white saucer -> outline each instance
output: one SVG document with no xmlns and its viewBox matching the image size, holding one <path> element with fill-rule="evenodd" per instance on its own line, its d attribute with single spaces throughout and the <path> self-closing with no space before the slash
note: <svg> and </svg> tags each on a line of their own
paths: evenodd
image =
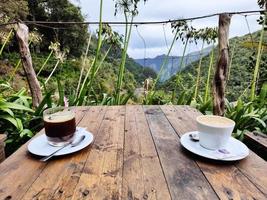
<svg viewBox="0 0 267 200">
<path fill-rule="evenodd" d="M 193 141 L 190 137 L 189 135 L 193 133 L 199 133 L 196 131 L 192 131 L 194 132 L 189 132 L 184 134 L 181 138 L 180 141 L 183 147 L 193 153 L 203 157 L 216 160 L 229 161 L 233 161 L 240 160 L 248 156 L 249 154 L 249 150 L 245 144 L 244 144 L 240 141 L 232 137 L 230 139 L 228 143 L 224 149 L 222 150 L 209 150 L 201 146 L 198 141 Z M 222 153 L 225 152 L 225 149 L 227 153 Z"/>
<path fill-rule="evenodd" d="M 60 148 L 61 147 L 55 147 L 48 144 L 45 133 L 33 139 L 28 145 L 28 151 L 32 153 L 33 154 L 41 156 L 47 156 L 51 154 L 53 152 Z M 86 147 L 90 144 L 92 143 L 93 139 L 94 138 L 92 133 L 88 132 L 85 128 L 77 127 L 77 132 L 76 130 L 74 141 L 81 136 L 83 135 L 87 136 L 85 138 L 78 146 L 72 147 L 70 145 L 64 148 L 55 154 L 55 156 L 70 154 L 78 151 Z"/>
</svg>

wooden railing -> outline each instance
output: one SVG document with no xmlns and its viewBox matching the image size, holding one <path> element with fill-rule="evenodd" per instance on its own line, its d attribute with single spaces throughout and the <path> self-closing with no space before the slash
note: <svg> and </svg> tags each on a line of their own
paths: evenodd
<svg viewBox="0 0 267 200">
<path fill-rule="evenodd" d="M 6 138 L 6 135 L 4 134 L 0 134 L 0 164 L 5 158 L 5 149 L 4 151 L 5 147 L 4 149 L 5 145 L 5 142 L 4 142 Z"/>
</svg>

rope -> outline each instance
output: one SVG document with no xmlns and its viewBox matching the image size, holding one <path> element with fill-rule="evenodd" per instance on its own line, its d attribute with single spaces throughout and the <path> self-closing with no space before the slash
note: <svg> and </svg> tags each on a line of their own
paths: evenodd
<svg viewBox="0 0 267 200">
<path fill-rule="evenodd" d="M 247 15 L 244 15 L 246 23 L 249 33 L 251 40 L 253 47 L 254 45 L 253 36 L 252 35 L 250 27 L 248 22 Z"/>
<path fill-rule="evenodd" d="M 210 14 L 201 16 L 186 18 L 174 19 L 170 20 L 156 21 L 147 21 L 131 22 L 113 21 L 101 22 L 104 24 L 108 24 L 113 25 L 120 24 L 127 25 L 131 24 L 135 25 L 152 24 L 164 24 L 171 23 L 179 21 L 185 21 L 194 20 L 212 17 L 217 16 L 223 14 L 235 15 L 238 14 L 249 14 L 267 12 L 267 10 L 249 10 L 251 11 L 247 11 L 229 12 L 225 12 Z M 83 22 L 67 21 L 63 22 L 49 21 L 20 21 L 26 24 L 61 24 L 68 25 L 79 24 L 83 25 L 94 24 L 99 24 L 99 22 L 98 21 L 94 21 L 88 22 L 90 21 Z M 0 27 L 18 23 L 13 21 L 14 22 L 4 23 L 0 24 Z"/>
</svg>

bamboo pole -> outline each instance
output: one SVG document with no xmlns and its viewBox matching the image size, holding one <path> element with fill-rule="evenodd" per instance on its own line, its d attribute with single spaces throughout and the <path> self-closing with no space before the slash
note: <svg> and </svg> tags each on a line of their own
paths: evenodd
<svg viewBox="0 0 267 200">
<path fill-rule="evenodd" d="M 25 24 L 19 23 L 18 24 L 16 28 L 16 36 L 18 41 L 21 59 L 26 76 L 29 86 L 31 92 L 32 100 L 33 107 L 37 108 L 42 99 L 42 95 L 40 85 L 37 78 L 36 74 L 33 68 L 31 55 L 30 53 L 28 41 L 29 37 L 29 32 L 28 28 Z"/>
<path fill-rule="evenodd" d="M 226 81 L 229 64 L 229 40 L 228 42 L 229 36 L 229 29 L 232 15 L 226 14 L 221 14 L 219 17 L 219 35 L 218 33 L 219 41 L 219 55 L 216 69 L 213 82 L 213 113 L 216 115 L 220 115 L 220 116 L 224 115 L 225 105 L 225 83 Z"/>
</svg>

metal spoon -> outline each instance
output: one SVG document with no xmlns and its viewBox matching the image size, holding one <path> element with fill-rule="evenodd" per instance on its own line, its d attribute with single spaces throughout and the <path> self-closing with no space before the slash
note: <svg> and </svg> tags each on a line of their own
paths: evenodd
<svg viewBox="0 0 267 200">
<path fill-rule="evenodd" d="M 191 140 L 195 141 L 199 141 L 199 137 L 198 133 L 190 133 L 189 136 L 191 139 Z"/>
<path fill-rule="evenodd" d="M 59 152 L 61 150 L 69 145 L 71 145 L 71 147 L 73 147 L 77 146 L 85 139 L 85 135 L 82 135 L 78 140 L 70 142 L 66 144 L 60 148 L 49 155 L 42 158 L 39 160 L 44 162 L 46 161 L 55 155 L 55 153 Z"/>
</svg>

